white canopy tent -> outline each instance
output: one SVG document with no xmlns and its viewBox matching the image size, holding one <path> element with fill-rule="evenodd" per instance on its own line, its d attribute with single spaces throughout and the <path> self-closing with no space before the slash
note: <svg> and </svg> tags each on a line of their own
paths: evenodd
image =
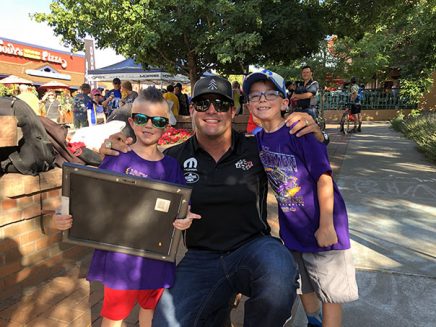
<svg viewBox="0 0 436 327">
<path fill-rule="evenodd" d="M 179 82 L 185 84 L 190 82 L 186 76 L 180 74 L 174 75 L 166 72 L 159 68 L 144 70 L 140 64 L 136 64 L 133 59 L 128 59 L 109 66 L 98 69 L 88 71 L 86 77 L 89 82 L 107 81 L 111 81 L 115 78 L 118 78 L 122 80 L 128 80 L 138 82 L 138 83 L 145 82 L 156 84 L 170 83 Z"/>
</svg>

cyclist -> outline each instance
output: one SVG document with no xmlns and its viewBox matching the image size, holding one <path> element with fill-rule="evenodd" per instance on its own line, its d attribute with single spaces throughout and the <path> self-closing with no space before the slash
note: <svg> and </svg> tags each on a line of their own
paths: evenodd
<svg viewBox="0 0 436 327">
<path fill-rule="evenodd" d="M 351 105 L 351 113 L 353 114 L 354 120 L 354 127 L 352 131 L 350 132 L 361 132 L 362 119 L 361 112 L 361 100 L 362 92 L 359 92 L 360 88 L 356 81 L 356 77 L 352 77 L 350 81 L 351 81 L 350 95 Z"/>
</svg>

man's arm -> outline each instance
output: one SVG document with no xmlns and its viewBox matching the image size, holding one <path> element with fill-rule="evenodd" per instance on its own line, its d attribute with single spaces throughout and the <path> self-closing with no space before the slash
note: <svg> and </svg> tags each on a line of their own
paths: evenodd
<svg viewBox="0 0 436 327">
<path fill-rule="evenodd" d="M 317 183 L 317 189 L 320 212 L 319 229 L 315 232 L 315 236 L 320 247 L 327 247 L 337 243 L 338 241 L 337 235 L 334 227 L 333 218 L 334 197 L 333 184 L 332 176 L 326 173 L 320 176 Z"/>
<path fill-rule="evenodd" d="M 307 113 L 303 112 L 294 112 L 286 118 L 286 125 L 290 127 L 290 126 L 294 125 L 290 131 L 291 134 L 295 134 L 298 137 L 311 133 L 314 133 L 314 135 L 319 142 L 324 142 L 325 140 L 324 136 L 320 128 L 311 115 Z"/>
<path fill-rule="evenodd" d="M 298 100 L 309 99 L 313 97 L 314 95 L 313 93 L 309 92 L 304 93 L 300 94 L 296 94 L 295 91 L 291 97 L 291 100 L 295 99 Z"/>
</svg>

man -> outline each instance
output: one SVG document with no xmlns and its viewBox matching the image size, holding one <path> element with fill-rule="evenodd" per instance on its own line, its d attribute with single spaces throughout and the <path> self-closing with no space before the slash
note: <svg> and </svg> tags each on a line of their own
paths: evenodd
<svg viewBox="0 0 436 327">
<path fill-rule="evenodd" d="M 38 116 L 42 116 L 43 114 L 42 110 L 40 109 L 39 100 L 37 96 L 33 93 L 32 88 L 31 86 L 24 84 L 20 84 L 19 86 L 19 90 L 20 94 L 16 97 L 27 103 L 33 110 L 36 114 Z"/>
<path fill-rule="evenodd" d="M 351 109 L 351 113 L 353 114 L 354 120 L 354 128 L 350 131 L 353 132 L 361 132 L 362 119 L 361 112 L 361 97 L 359 91 L 360 90 L 359 86 L 356 82 L 356 78 L 352 77 L 350 81 L 351 83 L 350 91 Z"/>
<path fill-rule="evenodd" d="M 176 83 L 174 87 L 174 93 L 177 97 L 179 101 L 179 115 L 189 116 L 189 103 L 188 98 L 186 94 L 182 93 L 182 84 L 180 83 Z"/>
<path fill-rule="evenodd" d="M 123 81 L 121 84 L 121 90 L 122 98 L 120 102 L 120 107 L 122 107 L 127 104 L 132 104 L 138 95 L 138 93 L 137 92 L 133 90 L 133 87 L 130 81 Z"/>
<path fill-rule="evenodd" d="M 174 115 L 175 116 L 179 115 L 179 100 L 177 96 L 176 96 L 174 92 L 175 90 L 173 85 L 168 85 L 166 89 L 167 89 L 167 92 L 163 94 L 163 97 L 168 101 L 172 101 L 173 105 L 171 109 Z"/>
<path fill-rule="evenodd" d="M 82 127 L 87 127 L 88 125 L 87 113 L 88 107 L 92 100 L 89 96 L 91 91 L 91 87 L 88 83 L 83 83 L 80 88 L 81 92 L 74 97 L 73 102 L 73 113 L 74 129 L 78 129 Z"/>
<path fill-rule="evenodd" d="M 108 92 L 105 93 L 105 99 L 102 104 L 103 106 L 106 110 L 106 115 L 109 116 L 115 109 L 119 108 L 121 97 L 122 99 L 121 88 L 121 80 L 118 78 L 114 78 L 112 82 L 113 86 L 113 89 Z"/>
<path fill-rule="evenodd" d="M 176 158 L 183 167 L 186 182 L 193 187 L 191 199 L 191 211 L 203 217 L 201 221 L 195 221 L 185 236 L 188 251 L 177 267 L 175 287 L 164 293 L 155 313 L 154 326 L 179 326 L 183 327 L 202 326 L 223 326 L 230 312 L 230 302 L 238 292 L 250 297 L 245 304 L 245 324 L 252 326 L 282 326 L 291 314 L 291 308 L 296 295 L 295 290 L 296 269 L 289 252 L 280 241 L 270 236 L 270 230 L 266 218 L 267 179 L 259 158 L 255 139 L 232 130 L 232 119 L 236 113 L 233 104 L 231 84 L 223 78 L 213 76 L 203 78 L 195 84 L 190 112 L 197 133 L 186 142 L 168 149 L 165 154 Z M 323 140 L 323 136 L 311 117 L 303 113 L 297 113 L 289 118 L 289 124 L 294 124 L 293 133 L 304 127 L 300 135 L 316 131 L 318 140 Z M 109 148 L 116 148 L 124 152 L 128 150 L 127 144 L 132 142 L 120 133 L 110 137 L 100 149 L 101 153 L 114 155 L 118 153 Z"/>
<path fill-rule="evenodd" d="M 291 103 L 296 101 L 296 111 L 305 112 L 309 113 L 316 120 L 318 116 L 317 103 L 317 95 L 319 88 L 318 82 L 313 80 L 313 73 L 310 66 L 307 65 L 302 67 L 301 74 L 303 81 L 296 83 L 296 88 L 293 94 L 290 99 Z"/>
</svg>

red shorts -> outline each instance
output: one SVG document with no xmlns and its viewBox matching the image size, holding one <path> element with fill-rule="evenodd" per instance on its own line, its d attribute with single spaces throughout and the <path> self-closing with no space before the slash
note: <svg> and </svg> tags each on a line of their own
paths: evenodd
<svg viewBox="0 0 436 327">
<path fill-rule="evenodd" d="M 163 288 L 155 290 L 117 290 L 109 288 L 105 286 L 104 289 L 104 298 L 101 313 L 102 317 L 112 320 L 122 320 L 128 317 L 136 302 L 138 302 L 142 309 L 147 309 L 154 310 L 164 290 Z"/>
</svg>

